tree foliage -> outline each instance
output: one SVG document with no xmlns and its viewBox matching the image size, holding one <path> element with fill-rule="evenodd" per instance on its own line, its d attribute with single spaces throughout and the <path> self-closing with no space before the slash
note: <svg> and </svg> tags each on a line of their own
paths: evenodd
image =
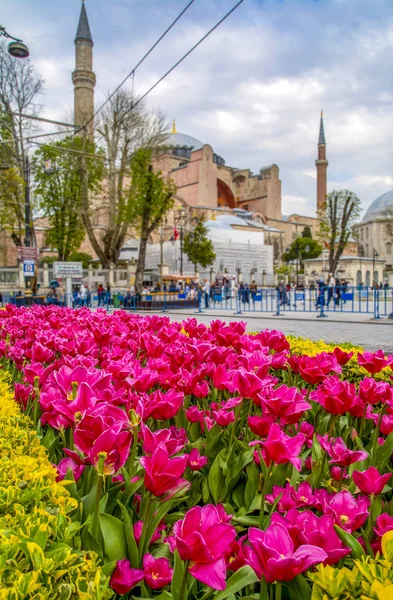
<svg viewBox="0 0 393 600">
<path fill-rule="evenodd" d="M 185 253 L 189 259 L 193 264 L 196 272 L 199 265 L 205 268 L 213 264 L 216 258 L 213 242 L 208 238 L 208 229 L 205 223 L 205 218 L 201 217 L 197 221 L 196 225 L 191 232 L 189 232 L 184 236 L 183 247 Z"/>
<path fill-rule="evenodd" d="M 37 116 L 41 107 L 38 100 L 43 90 L 43 81 L 35 69 L 30 59 L 18 60 L 8 54 L 6 42 L 1 42 L 0 47 L 0 160 L 2 168 L 9 167 L 9 169 L 0 171 L 0 228 L 4 228 L 12 233 L 16 244 L 22 243 L 25 214 L 24 208 L 24 193 L 25 161 L 27 157 L 26 138 L 37 130 L 36 122 L 20 115 Z"/>
<path fill-rule="evenodd" d="M 308 259 L 317 258 L 322 252 L 322 245 L 317 241 L 310 238 L 302 237 L 295 239 L 287 250 L 283 254 L 283 260 L 287 262 L 299 260 L 301 263 L 304 259 Z"/>
<path fill-rule="evenodd" d="M 139 149 L 131 159 L 131 184 L 127 195 L 129 202 L 129 218 L 140 237 L 140 244 L 135 279 L 135 287 L 137 291 L 141 291 L 143 283 L 143 277 L 145 266 L 147 244 L 150 236 L 159 225 L 173 205 L 173 197 L 177 190 L 173 180 L 165 181 L 160 172 L 155 173 L 151 167 L 152 149 Z"/>
<path fill-rule="evenodd" d="M 85 234 L 82 217 L 82 191 L 79 152 L 83 150 L 91 154 L 95 153 L 94 143 L 86 144 L 80 137 L 70 137 L 51 145 L 44 145 L 35 153 L 33 167 L 35 182 L 35 195 L 39 203 L 39 208 L 49 221 L 49 227 L 46 233 L 46 244 L 57 251 L 59 260 L 64 261 L 68 260 L 72 252 L 77 251 L 84 238 Z M 100 182 L 104 173 L 103 159 L 87 158 L 86 163 L 89 191 L 95 193 L 100 191 Z"/>
<path fill-rule="evenodd" d="M 92 245 L 104 268 L 108 268 L 112 264 L 117 264 L 120 253 L 125 241 L 129 228 L 132 223 L 132 210 L 133 194 L 128 193 L 130 178 L 130 165 L 133 154 L 139 147 L 152 148 L 161 143 L 165 138 L 165 126 L 163 120 L 145 111 L 143 102 L 135 106 L 136 100 L 129 92 L 122 90 L 115 95 L 101 113 L 96 127 L 97 141 L 104 152 L 107 160 L 107 166 L 106 180 L 104 185 L 105 199 L 104 206 L 106 214 L 106 230 L 104 236 L 99 236 L 94 228 L 92 205 L 85 175 L 83 183 L 83 220 L 86 232 Z M 83 157 L 81 163 L 83 175 L 86 171 Z"/>
<path fill-rule="evenodd" d="M 360 198 L 353 192 L 345 189 L 343 190 L 334 190 L 327 195 L 325 204 L 323 207 L 319 216 L 320 220 L 319 236 L 321 240 L 328 249 L 329 253 L 329 269 L 331 273 L 335 273 L 340 259 L 344 251 L 353 232 L 353 226 L 359 218 L 361 213 Z"/>
<path fill-rule="evenodd" d="M 309 226 L 305 226 L 302 232 L 301 236 L 304 238 L 312 239 L 312 232 L 310 227 Z"/>
</svg>

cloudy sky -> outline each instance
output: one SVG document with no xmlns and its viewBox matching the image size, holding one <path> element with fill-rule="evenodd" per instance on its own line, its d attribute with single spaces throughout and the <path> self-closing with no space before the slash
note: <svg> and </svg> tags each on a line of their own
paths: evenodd
<svg viewBox="0 0 393 600">
<path fill-rule="evenodd" d="M 177 129 L 210 144 L 231 166 L 259 171 L 260 167 L 274 162 L 278 164 L 283 185 L 283 211 L 313 214 L 315 210 L 315 165 L 320 109 L 324 110 L 327 145 L 329 189 L 347 187 L 359 195 L 365 208 L 380 194 L 393 187 L 393 0 L 244 0 L 235 13 L 148 97 L 149 107 L 162 112 L 169 121 L 176 117 Z M 74 40 L 80 9 L 80 0 L 0 0 L 2 23 L 12 35 L 23 38 L 30 48 L 31 58 L 45 79 L 45 114 L 51 118 L 62 118 L 71 111 L 73 98 L 70 76 L 74 66 Z M 94 41 L 94 68 L 97 75 L 96 99 L 97 103 L 121 81 L 186 4 L 188 0 L 85 0 Z M 141 95 L 235 4 L 237 0 L 196 0 L 183 18 L 136 73 L 135 90 Z"/>
</svg>

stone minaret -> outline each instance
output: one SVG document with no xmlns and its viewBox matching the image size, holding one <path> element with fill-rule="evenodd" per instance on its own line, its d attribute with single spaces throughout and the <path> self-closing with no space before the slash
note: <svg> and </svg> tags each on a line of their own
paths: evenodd
<svg viewBox="0 0 393 600">
<path fill-rule="evenodd" d="M 76 67 L 72 75 L 72 80 L 74 87 L 74 121 L 76 125 L 84 126 L 93 117 L 94 113 L 94 89 L 96 82 L 96 77 L 93 71 L 93 42 L 86 11 L 84 0 L 82 0 L 82 4 L 79 22 L 75 40 L 75 47 Z M 89 136 L 93 138 L 94 130 L 94 121 L 92 120 L 88 125 L 86 130 Z"/>
<path fill-rule="evenodd" d="M 318 158 L 315 162 L 317 170 L 317 212 L 320 212 L 324 205 L 326 200 L 327 190 L 327 172 L 328 162 L 326 158 L 326 141 L 324 129 L 323 116 L 323 112 L 321 112 L 320 125 L 318 144 Z"/>
</svg>

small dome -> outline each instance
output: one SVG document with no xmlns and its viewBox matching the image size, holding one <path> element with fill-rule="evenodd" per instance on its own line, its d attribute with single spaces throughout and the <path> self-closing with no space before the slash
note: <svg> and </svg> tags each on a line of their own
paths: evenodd
<svg viewBox="0 0 393 600">
<path fill-rule="evenodd" d="M 181 148 L 186 148 L 194 150 L 197 150 L 203 147 L 204 143 L 193 137 L 183 134 L 175 132 L 177 133 L 170 133 L 166 140 L 165 145 L 172 147 Z"/>
<path fill-rule="evenodd" d="M 373 201 L 367 210 L 363 218 L 363 221 L 371 221 L 380 218 L 393 217 L 393 190 L 390 190 L 377 198 Z"/>
</svg>

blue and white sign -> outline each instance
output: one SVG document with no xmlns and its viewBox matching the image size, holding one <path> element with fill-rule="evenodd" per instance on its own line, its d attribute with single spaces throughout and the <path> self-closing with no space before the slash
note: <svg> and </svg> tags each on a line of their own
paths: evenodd
<svg viewBox="0 0 393 600">
<path fill-rule="evenodd" d="M 25 260 L 23 263 L 23 268 L 24 276 L 27 277 L 34 277 L 35 271 L 34 266 L 35 268 L 35 262 L 32 260 Z"/>
</svg>

